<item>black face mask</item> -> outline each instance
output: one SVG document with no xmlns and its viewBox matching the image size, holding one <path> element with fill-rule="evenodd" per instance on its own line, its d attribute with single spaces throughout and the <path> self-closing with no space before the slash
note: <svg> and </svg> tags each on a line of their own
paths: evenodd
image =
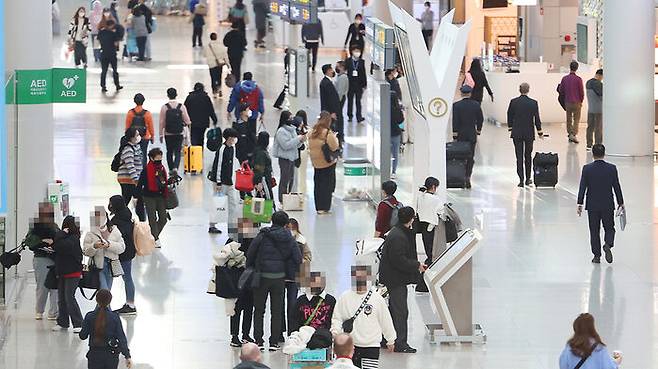
<svg viewBox="0 0 658 369">
<path fill-rule="evenodd" d="M 157 165 L 161 165 L 162 164 L 162 160 L 154 160 L 153 162 Z"/>
<path fill-rule="evenodd" d="M 320 295 L 324 290 L 324 288 L 320 287 L 311 287 L 310 290 L 312 295 Z"/>
</svg>

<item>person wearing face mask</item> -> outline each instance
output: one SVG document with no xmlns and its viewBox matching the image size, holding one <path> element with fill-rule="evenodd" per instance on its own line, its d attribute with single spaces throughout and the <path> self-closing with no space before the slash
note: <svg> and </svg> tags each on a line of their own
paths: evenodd
<svg viewBox="0 0 658 369">
<path fill-rule="evenodd" d="M 227 206 L 228 220 L 229 236 L 235 239 L 237 238 L 237 232 L 231 232 L 231 228 L 233 224 L 237 224 L 237 220 L 242 211 L 239 207 L 239 194 L 235 187 L 236 180 L 235 173 L 240 167 L 240 163 L 236 156 L 236 146 L 239 134 L 234 128 L 226 128 L 223 133 L 224 143 L 216 153 L 210 173 L 208 175 L 208 179 L 214 183 L 214 192 L 218 194 L 224 194 L 227 198 Z M 219 233 L 215 226 L 211 225 L 209 233 Z"/>
<path fill-rule="evenodd" d="M 349 333 L 353 337 L 355 349 L 352 358 L 353 364 L 360 368 L 378 368 L 380 352 L 380 344 L 383 336 L 387 344 L 388 351 L 393 352 L 396 334 L 392 319 L 385 300 L 379 293 L 370 289 L 369 284 L 372 279 L 371 265 L 356 265 L 351 267 L 352 289 L 347 291 L 340 296 L 336 304 L 332 318 L 331 332 L 335 335 L 343 333 Z M 353 330 L 349 332 L 344 332 L 344 322 L 355 316 L 353 323 Z"/>
<path fill-rule="evenodd" d="M 292 319 L 289 319 L 291 326 L 289 326 L 289 333 L 297 331 L 303 326 L 309 326 L 315 329 L 323 329 L 330 330 L 332 323 L 332 319 L 336 303 L 335 297 L 325 291 L 326 285 L 326 276 L 320 272 L 310 272 L 309 287 L 305 293 L 298 297 L 292 311 Z"/>
<path fill-rule="evenodd" d="M 151 232 L 156 242 L 156 248 L 162 247 L 159 237 L 168 220 L 168 216 L 166 206 L 166 198 L 168 195 L 168 183 L 167 172 L 162 162 L 163 156 L 163 151 L 159 148 L 154 148 L 149 151 L 149 161 L 141 176 L 138 186 L 143 196 Z"/>
<path fill-rule="evenodd" d="M 126 299 L 126 303 L 119 309 L 114 311 L 119 314 L 134 315 L 137 313 L 135 302 L 135 285 L 132 276 L 132 262 L 136 255 L 136 251 L 133 237 L 134 225 L 132 218 L 132 212 L 125 205 L 120 195 L 114 195 L 109 200 L 108 209 L 112 216 L 110 223 L 116 228 L 118 228 L 123 238 L 125 246 L 125 250 L 118 256 L 124 273 L 122 276 L 124 283 Z"/>
<path fill-rule="evenodd" d="M 322 66 L 322 71 L 324 76 L 320 83 L 320 93 L 321 111 L 326 111 L 331 114 L 333 121 L 333 125 L 340 141 L 342 142 L 343 136 L 342 117 L 342 113 L 340 99 L 336 87 L 332 81 L 336 74 L 331 65 L 332 64 L 326 64 Z"/>
<path fill-rule="evenodd" d="M 117 277 L 118 269 L 114 264 L 120 264 L 119 256 L 125 249 L 125 244 L 120 231 L 117 227 L 108 224 L 108 219 L 107 214 L 102 206 L 97 206 L 90 215 L 90 231 L 86 233 L 83 242 L 83 254 L 91 258 L 90 263 L 100 270 L 100 288 L 103 289 L 111 290 L 112 282 L 113 277 Z"/>
<path fill-rule="evenodd" d="M 295 162 L 299 157 L 299 153 L 298 149 L 303 145 L 306 140 L 306 135 L 302 135 L 298 134 L 292 119 L 292 113 L 286 110 L 281 113 L 278 129 L 275 134 L 272 155 L 278 159 L 280 170 L 280 178 L 278 199 L 280 203 L 283 203 L 283 195 L 292 192 L 294 182 Z"/>
<path fill-rule="evenodd" d="M 89 35 L 91 34 L 90 21 L 86 16 L 86 11 L 84 7 L 79 7 L 71 20 L 68 33 L 69 37 L 69 47 L 74 49 L 74 59 L 76 67 L 79 67 L 82 63 L 85 69 L 87 66 L 87 59 L 86 50 L 88 43 Z"/>
<path fill-rule="evenodd" d="M 91 13 L 89 17 L 90 25 L 90 30 L 92 46 L 94 61 L 98 63 L 100 60 L 100 52 L 101 54 L 100 46 L 97 41 L 97 36 L 102 24 L 103 24 L 104 12 L 101 1 L 99 0 L 94 0 L 91 5 Z"/>
<path fill-rule="evenodd" d="M 136 200 L 136 212 L 141 220 L 144 216 L 144 210 L 143 199 L 139 191 L 137 191 L 137 184 L 141 176 L 143 170 L 143 166 L 141 146 L 141 137 L 137 128 L 132 127 L 127 129 L 120 148 L 121 156 L 121 164 L 118 170 L 117 178 L 121 188 L 125 204 L 128 205 L 134 197 Z"/>
<path fill-rule="evenodd" d="M 344 45 L 345 50 L 349 44 L 349 49 L 357 48 L 360 50 L 364 50 L 365 30 L 365 25 L 361 22 L 363 22 L 363 16 L 360 14 L 356 14 L 354 21 L 349 27 L 348 30 Z"/>
<path fill-rule="evenodd" d="M 248 103 L 241 103 L 238 107 L 239 115 L 236 121 L 232 124 L 232 128 L 236 130 L 239 134 L 238 141 L 236 145 L 236 156 L 240 163 L 247 161 L 251 161 L 256 147 L 256 137 L 255 133 L 251 128 L 250 117 L 253 115 Z"/>
<path fill-rule="evenodd" d="M 110 19 L 105 22 L 104 28 L 99 31 L 98 37 L 101 49 L 101 55 L 100 59 L 101 63 L 101 73 L 100 80 L 101 88 L 103 93 L 107 92 L 106 83 L 106 78 L 109 67 L 111 66 L 113 70 L 113 80 L 117 92 L 124 87 L 120 85 L 119 74 L 117 68 L 117 57 L 116 55 L 118 44 L 123 37 L 123 31 L 117 28 L 114 20 Z"/>
<path fill-rule="evenodd" d="M 55 261 L 55 268 L 58 278 L 58 311 L 57 324 L 52 328 L 52 332 L 67 331 L 71 324 L 73 327 L 73 333 L 81 333 L 83 318 L 78 304 L 75 295 L 82 273 L 82 266 L 83 256 L 80 244 L 80 229 L 78 220 L 72 216 L 68 216 L 63 219 L 61 230 L 56 233 L 52 248 L 54 249 Z"/>
<path fill-rule="evenodd" d="M 365 62 L 361 57 L 362 50 L 353 46 L 351 49 L 351 57 L 346 60 L 347 73 L 349 80 L 347 115 L 350 122 L 352 121 L 353 115 L 353 102 L 355 99 L 357 123 L 365 120 L 362 114 L 361 101 L 364 91 L 367 87 L 367 78 L 365 66 Z"/>
</svg>

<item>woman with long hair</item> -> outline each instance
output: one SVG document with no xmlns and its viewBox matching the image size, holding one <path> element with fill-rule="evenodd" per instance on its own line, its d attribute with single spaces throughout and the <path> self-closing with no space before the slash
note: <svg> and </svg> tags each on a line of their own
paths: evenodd
<svg viewBox="0 0 658 369">
<path fill-rule="evenodd" d="M 91 34 L 90 21 L 88 17 L 86 17 L 86 11 L 85 7 L 79 7 L 75 13 L 69 25 L 69 29 L 68 33 L 69 37 L 69 47 L 73 48 L 75 65 L 79 67 L 82 63 L 85 69 L 87 66 L 87 60 L 86 49 L 88 45 L 89 35 Z"/>
<path fill-rule="evenodd" d="M 125 244 L 125 250 L 118 256 L 123 270 L 122 278 L 124 282 L 125 293 L 126 297 L 126 303 L 119 309 L 114 312 L 120 314 L 124 314 L 135 315 L 137 312 L 135 304 L 135 285 L 132 276 L 132 262 L 136 255 L 135 245 L 133 236 L 134 226 L 132 219 L 132 213 L 125 204 L 121 195 L 113 195 L 109 200 L 108 209 L 113 217 L 109 221 L 114 227 L 119 229 Z"/>
<path fill-rule="evenodd" d="M 75 293 L 82 275 L 82 259 L 83 261 L 82 249 L 80 245 L 80 229 L 77 220 L 72 216 L 68 216 L 64 218 L 61 229 L 55 236 L 53 247 L 55 254 L 55 266 L 58 277 L 58 310 L 57 324 L 51 329 L 55 331 L 68 330 L 70 322 L 72 324 L 74 333 L 79 333 L 82 325 L 82 315 L 79 306 L 75 297 Z"/>
<path fill-rule="evenodd" d="M 298 170 L 297 169 L 296 184 L 297 182 L 296 190 L 300 193 L 306 193 L 307 167 L 308 159 L 309 155 L 308 150 L 308 145 L 304 145 L 299 148 L 299 158 L 295 164 Z M 308 134 L 308 118 L 305 110 L 300 110 L 296 112 L 294 120 L 295 120 L 298 134 Z"/>
<path fill-rule="evenodd" d="M 287 330 L 287 334 L 290 336 L 294 330 L 295 323 L 294 314 L 300 287 L 299 281 L 304 274 L 303 274 L 302 270 L 310 270 L 310 265 L 312 258 L 312 253 L 307 241 L 300 231 L 300 227 L 297 219 L 293 218 L 290 218 L 287 227 L 293 235 L 302 256 L 302 265 L 296 279 L 286 279 L 284 292 L 285 296 L 284 301 L 286 305 L 283 310 L 282 319 L 282 332 Z"/>
<path fill-rule="evenodd" d="M 314 125 L 309 142 L 309 153 L 314 170 L 314 193 L 316 210 L 318 214 L 326 214 L 330 212 L 333 193 L 336 185 L 336 177 L 335 170 L 337 161 L 337 157 L 326 157 L 323 148 L 325 144 L 332 153 L 336 153 L 339 149 L 339 142 L 336 133 L 330 130 L 332 119 L 330 112 L 322 111 L 319 118 L 318 122 Z"/>
<path fill-rule="evenodd" d="M 283 201 L 283 195 L 292 192 L 294 182 L 295 162 L 299 157 L 298 149 L 302 146 L 306 139 L 306 136 L 298 133 L 292 119 L 292 113 L 286 110 L 281 113 L 280 118 L 279 125 L 275 134 L 272 155 L 278 159 L 280 170 L 280 178 L 278 199 L 281 204 Z"/>
<path fill-rule="evenodd" d="M 80 339 L 85 340 L 89 338 L 89 350 L 86 356 L 88 360 L 88 369 L 114 369 L 118 368 L 119 360 L 119 352 L 125 357 L 127 368 L 131 368 L 132 364 L 130 352 L 125 334 L 118 314 L 109 309 L 112 298 L 111 291 L 104 289 L 100 289 L 96 296 L 97 306 L 95 310 L 86 314 L 81 330 L 79 334 Z"/>
<path fill-rule="evenodd" d="M 273 193 L 272 186 L 273 182 L 272 171 L 272 164 L 268 149 L 270 138 L 269 132 L 263 131 L 258 134 L 256 141 L 256 147 L 253 154 L 251 164 L 254 174 L 254 184 L 257 191 L 266 191 L 270 199 L 273 199 Z"/>
<path fill-rule="evenodd" d="M 83 243 L 83 253 L 91 259 L 95 268 L 100 269 L 100 288 L 111 290 L 114 275 L 112 265 L 114 263 L 119 263 L 119 255 L 125 251 L 125 244 L 121 234 L 120 230 L 109 222 L 107 214 L 103 206 L 96 206 L 94 210 L 90 215 L 90 231 L 86 233 Z"/>
<path fill-rule="evenodd" d="M 493 93 L 488 83 L 488 81 L 484 72 L 482 69 L 481 60 L 478 58 L 473 58 L 470 68 L 468 72 L 471 76 L 475 86 L 471 86 L 473 89 L 471 94 L 471 98 L 481 103 L 483 99 L 483 89 L 486 88 L 490 97 L 493 103 Z"/>
<path fill-rule="evenodd" d="M 573 323 L 574 335 L 568 340 L 567 344 L 559 358 L 559 369 L 572 369 L 576 368 L 585 369 L 617 369 L 621 363 L 622 357 L 619 352 L 614 352 L 612 357 L 601 339 L 595 327 L 594 317 L 588 313 L 583 313 L 578 316 Z"/>
</svg>

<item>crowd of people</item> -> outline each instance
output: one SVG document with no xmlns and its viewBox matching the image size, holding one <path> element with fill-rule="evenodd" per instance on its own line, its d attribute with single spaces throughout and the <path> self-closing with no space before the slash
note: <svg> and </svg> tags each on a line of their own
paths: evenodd
<svg viewBox="0 0 658 369">
<path fill-rule="evenodd" d="M 213 256 L 216 274 L 231 269 L 238 289 L 229 293 L 215 275 L 215 294 L 230 304 L 230 347 L 241 347 L 241 363 L 236 368 L 265 368 L 260 351 L 294 350 L 307 326 L 318 341 L 326 331 L 329 339 L 322 347 L 332 347 L 336 357 L 332 368 L 378 368 L 381 349 L 399 353 L 416 353 L 408 341 L 408 286 L 418 284 L 425 270 L 445 247 L 435 235 L 446 217 L 443 205 L 436 194 L 441 182 L 429 176 L 419 190 L 415 207 L 405 206 L 396 197 L 396 174 L 407 128 L 402 90 L 398 80 L 405 74 L 401 66 L 383 72 L 391 88 L 391 180 L 382 183 L 382 200 L 377 207 L 374 238 L 383 238 L 379 271 L 368 265 L 351 265 L 352 289 L 333 297 L 326 289 L 326 275 L 312 269 L 313 253 L 298 221 L 285 213 L 284 199 L 306 183 L 306 161 L 310 160 L 314 173 L 314 206 L 318 215 L 331 214 L 337 169 L 345 142 L 345 102 L 348 122 L 365 120 L 361 101 L 367 85 L 363 15 L 357 13 L 345 39 L 346 58 L 321 66 L 320 113 L 312 125 L 306 111 L 280 111 L 278 128 L 271 134 L 264 129 L 265 95 L 251 72 L 240 73 L 248 44 L 245 31 L 250 19 L 245 4 L 239 0 L 229 11 L 230 28 L 220 44 L 217 33 L 211 33 L 203 51 L 209 67 L 212 97 L 221 97 L 224 66 L 233 78 L 226 114 L 231 126 L 219 129 L 220 119 L 203 83 L 198 81 L 182 103 L 175 87 L 166 89 L 166 101 L 159 110 L 157 127 L 152 113 L 144 108 L 146 98 L 141 92 L 134 96 L 135 107 L 128 111 L 115 163 L 121 195 L 110 196 L 108 206 L 96 206 L 90 215 L 90 229 L 83 234 L 75 217 L 66 217 L 61 225 L 55 224 L 52 204 L 43 203 L 26 239 L 33 253 L 36 284 L 36 319 L 57 320 L 53 331 L 72 330 L 83 339 L 89 339 L 89 368 L 117 368 L 120 353 L 133 365 L 119 315 L 137 315 L 132 267 L 136 254 L 133 211 L 140 222 L 147 222 L 158 249 L 163 246 L 160 237 L 171 216 L 170 200 L 182 178 L 178 172 L 186 146 L 204 146 L 208 129 L 219 130 L 220 141 L 207 174 L 215 196 L 226 196 L 227 240 Z M 584 87 L 575 62 L 558 87 L 558 95 L 566 110 L 568 140 L 576 144 L 580 111 L 585 95 L 589 101 L 587 143 L 596 161 L 583 169 L 578 200 L 579 216 L 586 196 L 594 263 L 600 263 L 601 249 L 610 264 L 614 242 L 614 193 L 619 207 L 624 208 L 616 167 L 603 161 L 606 152 L 602 144 L 602 69 Z M 150 60 L 149 38 L 155 27 L 153 14 L 143 0 L 130 0 L 128 16 L 120 23 L 116 3 L 105 9 L 95 0 L 88 18 L 85 7 L 79 7 L 70 23 L 68 41 L 76 66 L 88 67 L 86 48 L 91 40 L 95 60 L 101 64 L 101 89 L 106 92 L 106 75 L 111 66 L 116 90 L 122 90 L 117 69 L 117 53 L 121 41 L 127 36 L 124 54 L 141 62 Z M 467 188 L 471 188 L 475 149 L 485 121 L 481 106 L 485 89 L 493 102 L 493 94 L 479 59 L 474 59 L 459 88 L 462 98 L 452 106 L 453 139 L 470 144 L 470 155 L 466 169 Z M 519 86 L 520 96 L 509 103 L 508 125 L 516 152 L 519 187 L 531 185 L 531 159 L 535 134 L 543 136 L 538 103 L 529 97 L 530 86 L 525 82 Z M 592 315 L 582 313 L 573 324 L 574 333 L 560 358 L 560 368 L 618 368 L 622 354 L 610 354 L 596 331 Z M 84 267 L 98 270 L 100 284 L 96 296 L 97 307 L 84 317 L 74 295 L 83 273 L 83 256 L 88 257 Z M 270 225 L 244 218 L 242 206 L 246 197 L 269 199 L 273 206 Z M 310 69 L 315 72 L 319 45 L 325 41 L 321 23 L 303 25 L 302 39 L 311 56 Z M 204 47 L 203 30 L 207 8 L 203 2 L 192 0 L 189 5 L 193 34 L 193 47 Z M 267 1 L 253 0 L 257 36 L 253 45 L 265 49 Z M 113 279 L 119 277 L 124 281 L 126 301 L 119 309 L 111 310 Z M 434 14 L 428 1 L 420 20 L 428 49 L 432 39 Z M 253 169 L 252 191 L 239 187 L 236 173 L 247 164 Z M 420 233 L 426 258 L 420 262 L 416 247 L 416 235 Z M 210 220 L 209 233 L 222 233 L 218 223 Z M 269 304 L 270 332 L 264 332 L 266 308 Z M 605 230 L 605 241 L 602 247 L 599 232 L 601 222 Z M 276 175 L 271 161 L 276 158 L 280 172 Z M 164 152 L 156 142 L 157 136 L 165 146 Z M 374 273 L 380 286 L 373 286 Z M 386 300 L 377 287 L 386 291 Z"/>
</svg>

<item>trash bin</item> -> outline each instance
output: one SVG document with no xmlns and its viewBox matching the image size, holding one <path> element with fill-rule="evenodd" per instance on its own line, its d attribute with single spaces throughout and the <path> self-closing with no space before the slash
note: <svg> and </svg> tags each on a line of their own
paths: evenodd
<svg viewBox="0 0 658 369">
<path fill-rule="evenodd" d="M 353 159 L 345 159 L 343 163 L 344 173 L 344 201 L 368 201 L 368 195 L 367 191 L 369 187 L 369 183 L 371 170 L 371 164 L 367 159 L 361 158 L 357 158 Z"/>
</svg>

